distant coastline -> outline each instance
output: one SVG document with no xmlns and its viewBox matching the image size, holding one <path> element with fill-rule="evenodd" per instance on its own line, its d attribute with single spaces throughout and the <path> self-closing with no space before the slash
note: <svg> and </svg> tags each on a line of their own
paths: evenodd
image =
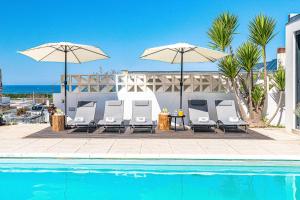
<svg viewBox="0 0 300 200">
<path fill-rule="evenodd" d="M 60 85 L 3 85 L 3 92 L 2 92 L 4 95 L 7 94 L 46 94 L 60 93 Z"/>
</svg>

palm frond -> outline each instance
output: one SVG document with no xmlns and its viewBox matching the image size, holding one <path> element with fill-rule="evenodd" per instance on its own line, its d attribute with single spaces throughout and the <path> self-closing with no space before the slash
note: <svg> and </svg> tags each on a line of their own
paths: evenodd
<svg viewBox="0 0 300 200">
<path fill-rule="evenodd" d="M 249 27 L 250 35 L 249 37 L 251 41 L 258 45 L 262 46 L 262 47 L 267 45 L 276 35 L 274 32 L 276 24 L 276 21 L 272 18 L 261 14 L 257 16 L 250 22 Z"/>
<path fill-rule="evenodd" d="M 240 70 L 240 68 L 237 59 L 232 55 L 230 55 L 220 60 L 220 63 L 219 61 L 218 66 L 219 70 L 223 76 L 231 80 L 234 80 L 237 76 Z"/>
<path fill-rule="evenodd" d="M 274 85 L 278 91 L 284 91 L 285 89 L 285 71 L 283 67 L 281 65 L 276 72 L 275 72 L 273 77 Z"/>
<path fill-rule="evenodd" d="M 236 34 L 236 30 L 238 26 L 238 20 L 237 16 L 234 15 L 229 13 L 230 12 L 225 12 L 217 17 L 213 22 L 211 27 L 207 33 L 211 41 L 209 42 L 209 46 L 214 49 L 225 51 L 231 44 L 232 43 L 234 34 Z"/>
<path fill-rule="evenodd" d="M 237 59 L 242 68 L 248 73 L 250 73 L 258 62 L 259 62 L 261 55 L 261 51 L 256 44 L 253 43 L 248 41 L 248 42 L 243 43 L 237 50 L 236 57 L 237 55 Z"/>
</svg>

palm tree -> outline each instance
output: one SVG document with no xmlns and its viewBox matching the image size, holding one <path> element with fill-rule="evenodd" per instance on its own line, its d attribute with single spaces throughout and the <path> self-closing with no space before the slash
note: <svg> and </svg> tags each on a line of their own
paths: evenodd
<svg viewBox="0 0 300 200">
<path fill-rule="evenodd" d="M 220 60 L 219 64 L 218 62 L 218 67 L 221 74 L 226 78 L 229 83 L 230 89 L 233 93 L 237 103 L 238 103 L 240 113 L 242 118 L 244 119 L 246 118 L 246 114 L 241 104 L 241 102 L 238 93 L 237 77 L 239 73 L 240 69 L 239 64 L 237 60 L 233 55 L 230 55 Z"/>
<path fill-rule="evenodd" d="M 229 13 L 230 12 L 225 12 L 217 17 L 214 21 L 211 27 L 208 32 L 208 35 L 211 41 L 210 42 L 210 47 L 214 49 L 220 50 L 225 52 L 227 48 L 230 48 L 231 54 L 232 52 L 231 45 L 233 38 L 233 37 L 236 33 L 236 30 L 238 26 L 238 20 L 237 16 L 234 15 Z"/>
<path fill-rule="evenodd" d="M 260 46 L 262 51 L 262 55 L 264 66 L 264 85 L 265 97 L 267 97 L 268 88 L 267 87 L 267 75 L 266 54 L 266 47 L 269 42 L 274 38 L 276 34 L 274 32 L 276 24 L 276 21 L 272 18 L 261 14 L 257 16 L 250 22 L 249 26 L 250 36 L 250 40 L 254 43 Z"/>
<path fill-rule="evenodd" d="M 267 125 L 269 125 L 275 117 L 277 114 L 281 106 L 284 94 L 285 88 L 285 71 L 281 65 L 275 73 L 273 79 L 275 88 L 276 88 L 279 93 L 279 99 L 275 113 L 272 116 L 267 122 Z"/>
<path fill-rule="evenodd" d="M 248 108 L 251 120 L 253 117 L 253 112 L 252 93 L 253 71 L 254 66 L 258 63 L 260 58 L 261 52 L 257 45 L 253 43 L 248 41 L 248 42 L 243 43 L 238 49 L 236 54 L 237 58 L 238 61 L 240 65 L 247 73 L 248 88 L 247 90 L 249 94 L 248 99 Z"/>
</svg>

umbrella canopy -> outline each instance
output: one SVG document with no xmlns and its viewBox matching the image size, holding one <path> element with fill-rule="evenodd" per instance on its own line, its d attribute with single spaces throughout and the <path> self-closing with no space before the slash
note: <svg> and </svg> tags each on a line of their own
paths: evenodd
<svg viewBox="0 0 300 200">
<path fill-rule="evenodd" d="M 88 45 L 77 44 L 66 42 L 61 42 L 57 43 L 49 43 L 18 52 L 40 62 L 61 62 L 65 63 L 65 70 L 64 87 L 65 101 L 64 99 L 65 107 L 65 114 L 67 117 L 67 63 L 76 63 L 80 64 L 80 63 L 92 61 L 100 59 L 108 59 L 109 57 L 100 49 L 96 47 Z"/>
<path fill-rule="evenodd" d="M 66 61 L 66 57 L 65 56 L 67 52 L 67 63 L 76 63 L 80 64 L 80 63 L 92 61 L 100 59 L 105 59 L 109 58 L 102 50 L 96 47 L 87 45 L 77 44 L 66 42 L 61 42 L 57 43 L 48 43 L 22 51 L 18 52 L 24 55 L 28 56 L 37 61 L 48 62 L 64 62 Z"/>
<path fill-rule="evenodd" d="M 155 60 L 169 63 L 174 64 L 181 64 L 181 68 L 180 91 L 180 109 L 182 109 L 182 90 L 183 84 L 182 80 L 183 74 L 183 63 L 209 62 L 215 62 L 215 61 L 224 57 L 228 55 L 226 53 L 197 46 L 186 43 L 177 43 L 175 44 L 174 44 L 163 46 L 146 49 L 140 58 L 143 59 Z"/>
</svg>

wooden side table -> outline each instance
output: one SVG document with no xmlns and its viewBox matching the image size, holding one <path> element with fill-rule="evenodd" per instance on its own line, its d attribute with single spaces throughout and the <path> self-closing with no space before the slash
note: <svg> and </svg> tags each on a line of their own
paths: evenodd
<svg viewBox="0 0 300 200">
<path fill-rule="evenodd" d="M 52 115 L 52 131 L 57 132 L 59 132 L 65 130 L 65 115 L 54 115 L 56 114 Z"/>
<path fill-rule="evenodd" d="M 170 125 L 169 114 L 167 113 L 159 113 L 158 124 L 158 129 L 162 131 L 166 131 L 170 130 Z"/>
</svg>

